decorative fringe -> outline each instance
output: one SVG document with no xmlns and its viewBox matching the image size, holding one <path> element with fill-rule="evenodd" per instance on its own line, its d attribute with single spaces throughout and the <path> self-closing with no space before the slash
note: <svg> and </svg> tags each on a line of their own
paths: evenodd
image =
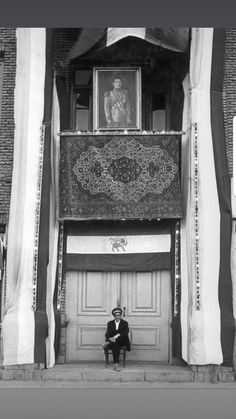
<svg viewBox="0 0 236 419">
<path fill-rule="evenodd" d="M 38 263 L 38 254 L 39 240 L 40 218 L 41 195 L 42 189 L 43 162 L 44 145 L 45 133 L 45 125 L 42 125 L 41 128 L 40 140 L 39 153 L 38 174 L 37 185 L 36 199 L 35 220 L 35 227 L 34 240 L 33 263 L 33 298 L 32 307 L 33 311 L 36 311 L 36 307 L 37 303 L 36 299 L 37 297 L 37 285 Z"/>
<path fill-rule="evenodd" d="M 147 130 L 141 131 L 122 130 L 116 131 L 101 131 L 98 130 L 94 131 L 65 131 L 59 132 L 58 136 L 75 136 L 82 135 L 80 136 L 87 135 L 116 135 L 163 135 L 183 135 L 186 133 L 183 131 L 154 131 L 145 131 Z"/>
<path fill-rule="evenodd" d="M 175 234 L 175 272 L 174 291 L 174 317 L 178 317 L 179 313 L 179 295 L 180 275 L 180 221 L 177 221 L 176 225 Z"/>
<path fill-rule="evenodd" d="M 199 258 L 199 203 L 199 177 L 198 146 L 198 127 L 196 122 L 194 125 L 194 206 L 195 238 L 195 275 L 196 297 L 195 303 L 196 309 L 198 312 L 200 309 L 200 281 Z"/>
<path fill-rule="evenodd" d="M 59 241 L 58 260 L 58 277 L 57 296 L 57 310 L 60 311 L 61 307 L 61 293 L 62 289 L 63 271 L 63 259 L 64 239 L 64 223 L 62 222 L 60 223 L 59 234 Z"/>
</svg>

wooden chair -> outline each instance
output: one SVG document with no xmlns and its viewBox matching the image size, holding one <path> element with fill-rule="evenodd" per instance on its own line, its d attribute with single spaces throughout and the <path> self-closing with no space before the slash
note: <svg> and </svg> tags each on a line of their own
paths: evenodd
<svg viewBox="0 0 236 419">
<path fill-rule="evenodd" d="M 109 362 L 109 356 L 111 355 L 112 358 L 112 352 L 111 347 L 108 346 L 104 348 L 105 363 L 105 367 L 107 367 Z M 122 358 L 123 363 L 123 367 L 126 367 L 126 350 L 127 350 L 125 346 L 121 346 L 120 349 L 120 355 Z"/>
</svg>

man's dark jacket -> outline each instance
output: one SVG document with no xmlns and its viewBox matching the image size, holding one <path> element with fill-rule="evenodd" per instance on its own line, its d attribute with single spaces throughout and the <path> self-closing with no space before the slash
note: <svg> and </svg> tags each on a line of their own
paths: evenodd
<svg viewBox="0 0 236 419">
<path fill-rule="evenodd" d="M 120 334 L 120 338 L 122 346 L 126 346 L 128 352 L 131 349 L 130 344 L 129 335 L 128 337 L 129 329 L 128 322 L 122 319 L 120 319 L 118 330 L 116 330 L 115 320 L 112 320 L 107 323 L 107 330 L 105 335 L 106 339 L 106 341 L 109 341 L 109 337 L 110 338 L 114 336 L 118 333 Z"/>
</svg>

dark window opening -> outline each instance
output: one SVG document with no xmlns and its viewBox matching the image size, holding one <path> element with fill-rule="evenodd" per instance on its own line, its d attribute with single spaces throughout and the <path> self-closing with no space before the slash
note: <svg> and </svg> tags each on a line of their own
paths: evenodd
<svg viewBox="0 0 236 419">
<path fill-rule="evenodd" d="M 93 67 L 141 67 L 141 84 L 142 88 L 141 107 L 141 120 L 142 118 L 141 130 L 163 131 L 164 130 L 181 130 L 182 123 L 183 95 L 182 82 L 188 70 L 189 62 L 189 58 L 187 54 L 174 52 L 160 47 L 151 45 L 144 41 L 133 38 L 128 38 L 110 47 L 98 51 L 94 49 L 74 60 L 71 69 L 71 90 L 72 104 L 71 127 L 72 129 L 84 131 L 84 130 L 93 131 Z"/>
</svg>

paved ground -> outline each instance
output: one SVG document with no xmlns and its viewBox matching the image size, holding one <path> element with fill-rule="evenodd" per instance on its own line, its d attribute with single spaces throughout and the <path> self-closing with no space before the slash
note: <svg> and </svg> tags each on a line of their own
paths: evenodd
<svg viewBox="0 0 236 419">
<path fill-rule="evenodd" d="M 69 388 L 88 389 L 125 389 L 123 388 L 132 389 L 153 389 L 157 388 L 162 389 L 215 389 L 236 389 L 236 382 L 230 383 L 218 383 L 214 384 L 206 383 L 173 383 L 155 382 L 151 383 L 145 382 L 134 382 L 130 383 L 124 382 L 107 382 L 75 381 L 39 381 L 21 381 L 17 380 L 13 381 L 9 380 L 10 381 L 0 381 L 0 389 L 6 389 L 11 388 L 20 389 L 45 388 L 58 389 Z"/>
</svg>

